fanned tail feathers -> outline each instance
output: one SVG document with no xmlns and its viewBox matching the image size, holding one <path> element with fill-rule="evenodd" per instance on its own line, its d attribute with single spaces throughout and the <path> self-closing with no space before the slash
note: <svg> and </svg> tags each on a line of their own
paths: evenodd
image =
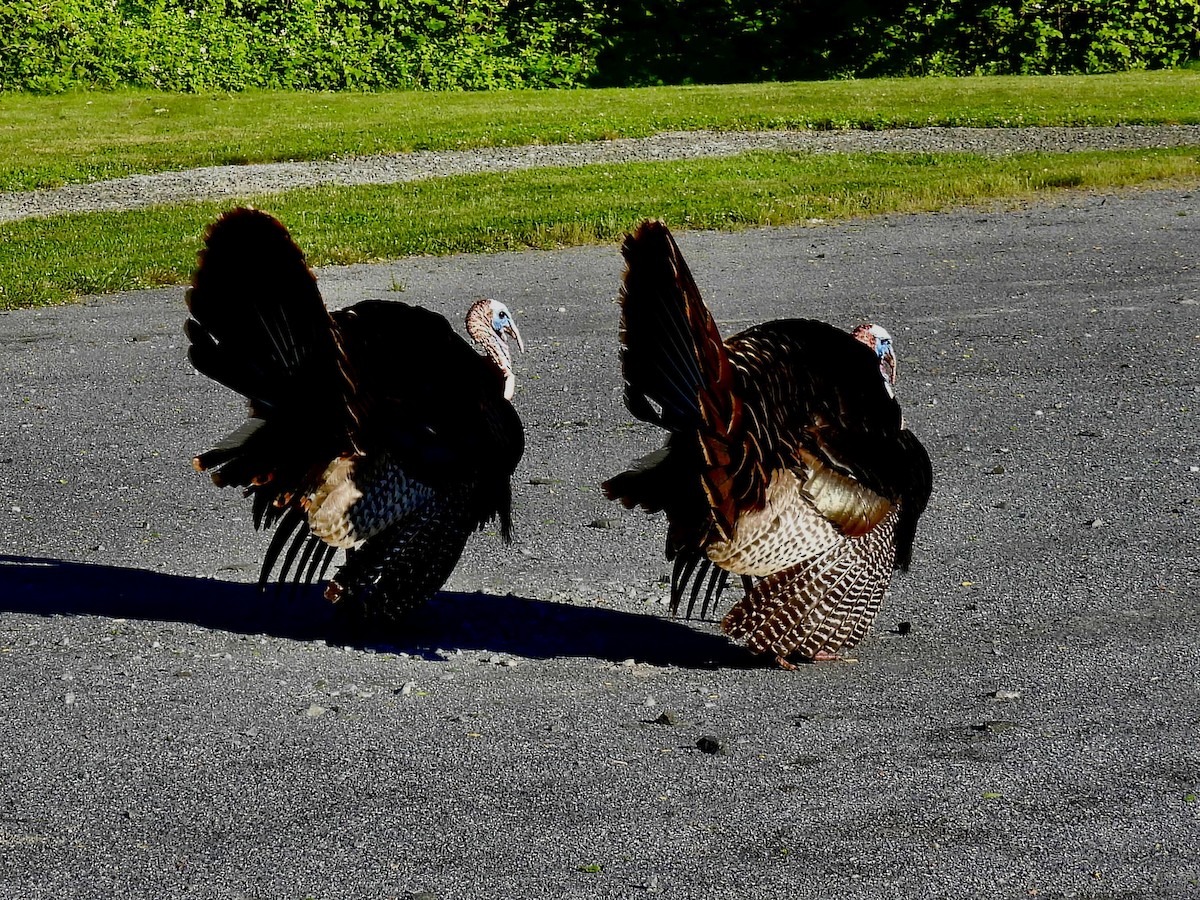
<svg viewBox="0 0 1200 900">
<path fill-rule="evenodd" d="M 332 323 L 301 250 L 278 220 L 256 210 L 242 208 L 225 213 L 209 228 L 187 300 L 190 317 L 185 326 L 191 344 L 189 355 L 198 370 L 239 393 L 263 408 L 293 407 L 300 401 L 310 404 L 315 396 L 345 397 L 345 377 Z"/>
<path fill-rule="evenodd" d="M 621 251 L 627 264 L 620 297 L 622 311 L 620 333 L 622 366 L 626 380 L 625 403 L 635 416 L 673 431 L 695 428 L 702 421 L 698 397 L 707 376 L 700 368 L 701 359 L 689 321 L 688 299 L 700 300 L 697 288 L 667 229 L 661 223 L 646 221 L 625 239 Z"/>
<path fill-rule="evenodd" d="M 736 373 L 718 329 L 671 234 L 661 221 L 644 221 L 625 241 L 621 250 L 627 264 L 621 292 L 622 317 L 620 330 L 626 406 L 636 417 L 680 435 L 698 440 L 704 463 L 701 475 L 703 487 L 709 498 L 713 521 L 726 537 L 732 532 L 740 475 L 750 461 L 742 425 L 743 405 L 735 389 Z M 620 481 L 616 483 L 613 495 L 619 497 Z M 632 497 L 628 502 L 643 503 Z"/>
<path fill-rule="evenodd" d="M 279 471 L 279 460 L 296 459 L 296 445 L 329 441 L 347 432 L 351 390 L 348 369 L 334 326 L 301 251 L 278 220 L 256 210 L 242 208 L 225 213 L 209 228 L 187 298 L 190 317 L 185 323 L 190 359 L 198 371 L 248 398 L 251 418 L 193 461 L 197 470 L 212 471 L 217 485 L 261 486 L 271 481 L 292 481 L 305 472 Z"/>
</svg>

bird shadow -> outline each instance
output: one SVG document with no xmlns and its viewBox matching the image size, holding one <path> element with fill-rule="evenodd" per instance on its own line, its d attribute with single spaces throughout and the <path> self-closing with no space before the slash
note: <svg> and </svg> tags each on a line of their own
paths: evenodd
<svg viewBox="0 0 1200 900">
<path fill-rule="evenodd" d="M 475 650 L 532 658 L 589 657 L 616 662 L 631 658 L 647 663 L 692 668 L 751 668 L 758 664 L 751 655 L 722 636 L 700 630 L 680 621 L 600 607 L 585 607 L 507 595 L 443 591 L 399 625 L 388 627 L 370 625 L 345 617 L 312 586 L 260 590 L 252 584 L 164 574 L 143 569 L 79 563 L 47 558 L 0 555 L 0 612 L 52 616 L 93 616 L 195 624 L 201 627 L 246 634 L 260 634 L 302 641 L 320 641 L 440 660 L 447 650 Z"/>
</svg>

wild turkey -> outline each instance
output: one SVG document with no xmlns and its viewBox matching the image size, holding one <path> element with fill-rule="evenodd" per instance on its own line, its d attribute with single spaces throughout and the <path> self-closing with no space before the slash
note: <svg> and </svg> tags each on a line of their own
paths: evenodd
<svg viewBox="0 0 1200 900">
<path fill-rule="evenodd" d="M 493 299 L 476 301 L 466 316 L 467 331 L 487 355 L 480 355 L 437 313 L 398 302 L 366 300 L 330 313 L 302 253 L 280 221 L 258 210 L 236 209 L 224 214 L 209 228 L 187 298 L 189 357 L 197 370 L 248 398 L 248 419 L 192 464 L 220 486 L 239 485 L 251 500 L 255 528 L 275 528 L 258 580 L 263 586 L 283 553 L 280 581 L 322 579 L 338 547 L 346 550 L 346 559 L 326 588 L 325 597 L 368 618 L 398 618 L 434 594 L 452 573 L 470 534 L 498 516 L 503 539 L 511 538 L 511 476 L 524 450 L 524 430 L 512 404 L 514 381 L 509 339 L 524 347 L 508 308 Z"/>
<path fill-rule="evenodd" d="M 817 320 L 787 319 L 755 326 L 723 340 L 668 229 L 662 222 L 645 221 L 625 241 L 620 334 L 626 405 L 634 416 L 670 432 L 665 446 L 603 484 L 607 498 L 668 515 L 667 559 L 672 560 L 671 609 L 675 614 L 687 592 L 689 617 L 703 588 L 702 617 L 731 574 L 741 574 L 745 595 L 723 618 L 722 629 L 757 653 L 770 653 L 786 668 L 790 654 L 824 660 L 856 645 L 868 630 L 888 586 L 892 568 L 909 566 L 916 525 L 931 492 L 932 473 L 928 453 L 904 424 L 893 391 L 895 358 L 890 336 L 879 326 L 860 326 L 854 336 Z"/>
</svg>

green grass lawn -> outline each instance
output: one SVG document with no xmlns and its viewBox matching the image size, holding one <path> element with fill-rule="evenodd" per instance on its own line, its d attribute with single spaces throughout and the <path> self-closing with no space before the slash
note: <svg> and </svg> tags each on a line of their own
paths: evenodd
<svg viewBox="0 0 1200 900">
<path fill-rule="evenodd" d="M 234 95 L 170 95 L 131 91 L 54 96 L 0 95 L 0 190 L 16 190 L 212 164 L 321 159 L 345 155 L 605 139 L 698 128 L 731 129 L 1200 123 L 1200 70 L 1093 76 L 908 79 L 608 90 L 350 94 L 256 92 Z M 320 188 L 242 199 L 276 214 L 291 228 L 314 265 L 379 260 L 412 255 L 610 242 L 644 216 L 660 216 L 676 227 L 729 228 L 935 209 L 1002 199 L 1015 201 L 1062 188 L 1123 186 L 1158 181 L 1200 184 L 1200 148 L 1179 150 L 1051 155 L 1025 154 L 998 159 L 966 154 L 817 156 L 793 153 L 753 153 L 731 159 L 596 166 L 445 178 L 391 186 Z M 118 213 L 72 214 L 0 225 L 0 310 L 65 301 L 80 295 L 186 281 L 206 224 L 232 202 L 210 201 Z"/>
<path fill-rule="evenodd" d="M 679 129 L 880 128 L 938 125 L 999 126 L 1200 123 L 1200 71 L 1179 70 L 1095 76 L 938 78 L 591 90 L 448 93 L 398 92 L 372 94 L 254 92 L 232 95 L 181 95 L 134 91 L 65 94 L 60 96 L 0 95 L 0 191 L 21 190 L 204 165 L 330 158 L 334 156 L 633 137 Z"/>
<path fill-rule="evenodd" d="M 873 154 L 821 155 L 757 152 L 727 159 L 637 163 L 452 177 L 390 186 L 328 187 L 243 199 L 278 216 L 292 231 L 313 265 L 369 261 L 423 254 L 549 247 L 613 241 L 643 217 L 659 217 L 680 228 L 732 228 L 836 219 L 887 212 L 913 212 L 994 201 L 1019 201 L 1063 189 L 1113 187 L 1151 182 L 1200 184 L 1200 147 L 1178 150 L 1016 155 L 999 159 L 967 154 Z M 0 310 L 64 301 L 78 295 L 184 282 L 191 272 L 205 225 L 233 203 L 198 203 L 125 212 L 78 214 L 0 224 Z"/>
</svg>

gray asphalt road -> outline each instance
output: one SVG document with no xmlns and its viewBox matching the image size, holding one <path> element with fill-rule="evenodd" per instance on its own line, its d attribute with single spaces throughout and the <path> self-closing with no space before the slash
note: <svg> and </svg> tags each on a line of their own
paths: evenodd
<svg viewBox="0 0 1200 900">
<path fill-rule="evenodd" d="M 605 504 L 595 484 L 659 439 L 622 409 L 615 348 L 617 248 L 411 261 L 319 273 L 331 302 L 385 295 L 459 315 L 484 293 L 511 301 L 527 341 L 518 395 L 529 446 L 517 475 L 516 545 L 479 534 L 450 584 L 405 637 L 345 643 L 317 595 L 259 597 L 250 586 L 266 541 L 251 531 L 244 502 L 192 472 L 187 460 L 239 417 L 239 400 L 193 373 L 184 359 L 181 291 L 152 291 L 0 317 L 0 676 L 0 897 L 515 897 L 1200 897 L 1200 699 L 1197 695 L 1200 348 L 1200 205 L 1195 194 L 1171 191 L 1074 198 L 1062 206 L 882 219 L 857 224 L 677 236 L 724 330 L 788 314 L 886 324 L 897 339 L 908 420 L 930 449 L 937 481 L 909 575 L 900 577 L 857 661 L 782 672 L 751 659 L 708 624 L 665 619 L 661 522 Z M 696 749 L 702 736 L 718 739 L 723 755 Z"/>
</svg>

